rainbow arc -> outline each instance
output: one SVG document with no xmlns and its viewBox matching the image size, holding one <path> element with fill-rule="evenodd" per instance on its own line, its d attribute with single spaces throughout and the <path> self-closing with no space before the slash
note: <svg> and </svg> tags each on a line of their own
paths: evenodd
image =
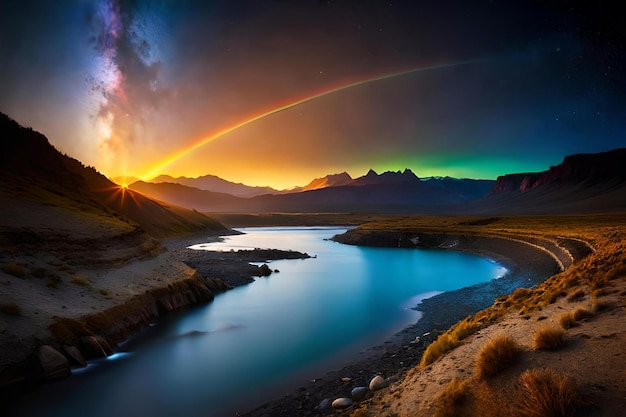
<svg viewBox="0 0 626 417">
<path fill-rule="evenodd" d="M 162 173 L 164 169 L 178 160 L 212 142 L 234 131 L 259 120 L 306 103 L 344 90 L 354 88 L 366 84 L 421 72 L 434 70 L 475 63 L 481 60 L 475 59 L 465 61 L 420 67 L 364 79 L 324 89 L 323 91 L 307 95 L 306 97 L 292 101 L 269 110 L 249 117 L 233 125 L 220 129 L 189 146 L 174 153 L 163 160 L 151 171 L 140 178 L 145 181 L 151 179 Z"/>
</svg>

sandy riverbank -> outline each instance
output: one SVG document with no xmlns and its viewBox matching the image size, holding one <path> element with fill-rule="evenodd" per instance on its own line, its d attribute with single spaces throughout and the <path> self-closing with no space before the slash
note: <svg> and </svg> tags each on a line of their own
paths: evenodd
<svg viewBox="0 0 626 417">
<path fill-rule="evenodd" d="M 323 400 L 349 396 L 352 388 L 358 386 L 367 386 L 370 379 L 376 375 L 381 375 L 389 381 L 396 381 L 407 371 L 418 364 L 425 348 L 440 334 L 458 321 L 491 305 L 501 294 L 508 294 L 520 287 L 533 287 L 572 263 L 571 253 L 561 246 L 553 247 L 552 241 L 532 239 L 465 234 L 421 234 L 421 240 L 414 238 L 419 234 L 389 231 L 366 231 L 355 230 L 334 238 L 339 242 L 361 245 L 397 247 L 400 240 L 402 246 L 429 248 L 445 248 L 473 253 L 493 259 L 507 268 L 507 274 L 499 279 L 450 292 L 446 292 L 424 300 L 415 308 L 423 313 L 421 320 L 397 334 L 385 344 L 368 349 L 341 369 L 329 372 L 313 381 L 303 381 L 302 385 L 285 397 L 265 404 L 243 415 L 251 417 L 292 416 L 295 411 L 302 416 L 315 416 L 324 413 L 318 407 Z M 583 253 L 574 253 L 575 258 Z"/>
</svg>

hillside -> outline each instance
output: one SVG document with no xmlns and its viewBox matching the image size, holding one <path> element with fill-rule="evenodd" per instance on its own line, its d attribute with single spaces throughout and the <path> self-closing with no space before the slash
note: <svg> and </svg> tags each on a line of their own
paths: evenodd
<svg viewBox="0 0 626 417">
<path fill-rule="evenodd" d="M 143 195 L 116 185 L 91 167 L 85 167 L 78 161 L 66 155 L 61 154 L 49 144 L 47 138 L 39 133 L 22 127 L 5 115 L 0 115 L 0 133 L 7 150 L 0 157 L 0 198 L 14 202 L 6 202 L 5 206 L 19 205 L 20 200 L 41 205 L 40 210 L 51 209 L 63 216 L 78 217 L 84 222 L 106 222 L 109 226 L 123 229 L 138 227 L 155 237 L 161 237 L 204 230 L 210 232 L 224 231 L 226 228 L 205 215 L 185 209 L 158 202 Z M 0 226 L 13 227 L 28 227 L 29 216 L 27 211 L 17 210 L 11 218 L 10 224 L 0 223 Z"/>
<path fill-rule="evenodd" d="M 68 375 L 71 358 L 93 357 L 111 350 L 109 342 L 113 345 L 168 311 L 210 300 L 215 293 L 229 287 L 221 281 L 204 279 L 178 259 L 158 238 L 186 236 L 191 233 L 201 233 L 205 237 L 229 233 L 229 229 L 203 214 L 154 200 L 134 191 L 119 187 L 95 170 L 66 155 L 60 154 L 42 134 L 22 126 L 0 113 L 0 137 L 5 148 L 0 157 L 0 329 L 0 396 L 8 393 L 5 386 Z"/>
</svg>

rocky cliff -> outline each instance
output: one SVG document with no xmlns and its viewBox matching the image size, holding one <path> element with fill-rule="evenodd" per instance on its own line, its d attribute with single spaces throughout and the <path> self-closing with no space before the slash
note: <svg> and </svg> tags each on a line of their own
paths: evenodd
<svg viewBox="0 0 626 417">
<path fill-rule="evenodd" d="M 579 154 L 565 157 L 561 164 L 551 167 L 546 171 L 538 173 L 525 173 L 511 174 L 498 177 L 491 194 L 510 191 L 520 191 L 525 192 L 546 185 L 552 185 L 567 184 L 571 185 L 584 183 L 584 185 L 591 186 L 601 183 L 622 183 L 626 181 L 626 148 L 595 154 Z"/>
</svg>

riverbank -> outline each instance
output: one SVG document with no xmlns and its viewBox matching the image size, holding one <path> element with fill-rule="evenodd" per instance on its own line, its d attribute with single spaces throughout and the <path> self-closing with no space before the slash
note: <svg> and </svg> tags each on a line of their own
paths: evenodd
<svg viewBox="0 0 626 417">
<path fill-rule="evenodd" d="M 11 261 L 0 273 L 10 301 L 0 303 L 0 353 L 0 397 L 7 398 L 25 392 L 47 380 L 69 376 L 71 368 L 85 366 L 85 361 L 109 355 L 115 350 L 118 344 L 168 313 L 211 301 L 216 294 L 252 281 L 254 276 L 266 276 L 273 272 L 266 266 L 252 265 L 248 263 L 297 257 L 304 258 L 309 255 L 293 252 L 256 250 L 222 254 L 186 249 L 189 245 L 219 240 L 221 237 L 202 233 L 158 241 L 138 234 L 110 241 L 107 252 L 118 255 L 96 263 L 84 257 L 79 260 L 74 251 L 64 253 L 58 249 L 53 254 L 12 256 Z M 120 249 L 111 246 L 115 242 Z"/>
<path fill-rule="evenodd" d="M 488 417 L 562 415 L 620 417 L 626 405 L 626 367 L 623 360 L 623 345 L 626 340 L 626 330 L 623 324 L 626 319 L 626 232 L 623 216 L 570 217 L 553 217 L 550 222 L 532 220 L 535 235 L 589 241 L 593 252 L 584 257 L 575 259 L 571 267 L 531 289 L 514 291 L 510 296 L 499 297 L 492 306 L 457 324 L 429 348 L 430 353 L 441 348 L 439 356 L 424 356 L 420 364 L 407 371 L 387 388 L 376 393 L 370 398 L 338 414 L 364 417 L 375 416 L 471 416 L 480 415 Z M 504 337 L 513 342 L 517 353 L 513 359 L 493 358 L 488 362 L 497 364 L 497 371 L 487 375 L 486 366 L 480 357 L 495 352 L 489 347 Z M 528 219 L 513 228 L 528 231 Z M 511 222 L 508 227 L 498 226 L 499 231 L 511 231 Z M 453 335 L 461 335 L 458 341 L 454 342 Z M 443 351 L 445 344 L 452 346 Z"/>
<path fill-rule="evenodd" d="M 566 266 L 572 265 L 572 254 L 561 246 L 555 246 L 548 240 L 490 236 L 456 233 L 426 233 L 415 231 L 376 230 L 356 228 L 332 239 L 339 242 L 356 245 L 394 247 L 443 248 L 473 253 L 492 259 L 506 267 L 508 272 L 501 278 L 458 290 L 443 293 L 423 300 L 414 308 L 423 313 L 418 322 L 406 328 L 382 345 L 370 348 L 341 369 L 330 372 L 312 381 L 305 382 L 290 394 L 278 400 L 269 402 L 243 415 L 250 417 L 289 416 L 296 410 L 300 416 L 316 416 L 333 411 L 328 408 L 329 401 L 339 397 L 349 397 L 352 388 L 367 385 L 374 376 L 380 375 L 390 383 L 398 380 L 403 374 L 417 365 L 426 347 L 447 329 L 464 318 L 490 306 L 501 294 L 508 294 L 520 287 L 532 287 L 542 282 L 550 276 L 561 271 L 564 262 Z M 583 253 L 575 253 L 576 258 Z"/>
</svg>

